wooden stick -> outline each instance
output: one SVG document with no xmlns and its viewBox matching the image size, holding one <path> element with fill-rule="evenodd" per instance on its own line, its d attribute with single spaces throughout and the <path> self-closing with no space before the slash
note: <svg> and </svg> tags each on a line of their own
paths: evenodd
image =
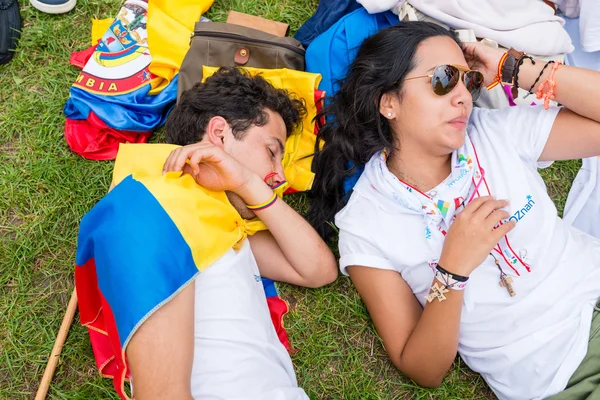
<svg viewBox="0 0 600 400">
<path fill-rule="evenodd" d="M 75 289 L 73 289 L 72 295 L 68 304 L 66 312 L 62 322 L 53 348 L 42 378 L 39 388 L 36 395 L 35 400 L 45 400 L 47 393 L 58 363 L 60 354 L 61 352 L 74 317 L 77 307 L 77 294 Z"/>
</svg>

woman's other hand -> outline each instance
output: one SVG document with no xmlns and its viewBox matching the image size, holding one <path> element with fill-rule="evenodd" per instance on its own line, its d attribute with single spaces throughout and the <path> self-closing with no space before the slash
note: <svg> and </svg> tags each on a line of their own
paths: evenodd
<svg viewBox="0 0 600 400">
<path fill-rule="evenodd" d="M 484 82 L 486 86 L 492 83 L 498 74 L 498 65 L 504 53 L 502 50 L 477 42 L 465 43 L 462 45 L 462 49 L 469 68 L 480 71 L 484 76 Z"/>
<path fill-rule="evenodd" d="M 475 199 L 467 205 L 463 211 L 459 213 L 446 236 L 439 264 L 452 273 L 463 276 L 467 276 L 482 263 L 501 238 L 514 228 L 516 224 L 514 221 L 506 221 L 510 216 L 508 212 L 502 209 L 510 204 L 505 200 L 496 200 L 490 196 L 483 196 Z"/>
</svg>

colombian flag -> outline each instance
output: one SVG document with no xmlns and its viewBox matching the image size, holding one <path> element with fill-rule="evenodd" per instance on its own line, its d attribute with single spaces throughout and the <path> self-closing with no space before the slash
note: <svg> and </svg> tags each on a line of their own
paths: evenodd
<svg viewBox="0 0 600 400">
<path fill-rule="evenodd" d="M 114 388 L 122 399 L 128 398 L 124 390 L 124 383 L 129 374 L 125 356 L 126 347 L 139 326 L 154 312 L 169 301 L 198 275 L 231 249 L 241 245 L 247 236 L 266 228 L 259 220 L 245 221 L 228 201 L 225 192 L 213 192 L 198 186 L 191 176 L 178 173 L 162 174 L 162 165 L 175 146 L 169 145 L 138 144 L 120 146 L 113 176 L 114 188 L 81 220 L 76 258 L 75 278 L 78 297 L 81 323 L 88 328 L 97 365 L 102 375 L 114 378 Z M 264 280 L 264 285 L 272 318 L 281 342 L 290 350 L 289 343 L 281 319 L 288 309 L 287 304 L 279 298 L 272 281 Z"/>
<path fill-rule="evenodd" d="M 125 142 L 136 143 L 145 143 L 153 131 L 164 123 L 168 112 L 175 102 L 177 89 L 177 75 L 182 61 L 189 47 L 189 36 L 195 24 L 212 4 L 214 0 L 127 0 L 117 16 L 103 35 L 71 88 L 70 96 L 64 108 L 66 118 L 65 137 L 71 149 L 86 158 L 97 160 L 114 159 L 117 153 L 119 143 Z"/>
</svg>

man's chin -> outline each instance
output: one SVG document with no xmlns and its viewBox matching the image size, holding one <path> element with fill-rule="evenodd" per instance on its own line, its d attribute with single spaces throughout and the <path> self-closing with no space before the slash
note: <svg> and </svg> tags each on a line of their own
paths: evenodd
<svg viewBox="0 0 600 400">
<path fill-rule="evenodd" d="M 256 218 L 255 214 L 247 208 L 246 204 L 241 197 L 236 194 L 232 192 L 226 191 L 226 194 L 230 202 L 242 218 L 249 220 Z"/>
</svg>

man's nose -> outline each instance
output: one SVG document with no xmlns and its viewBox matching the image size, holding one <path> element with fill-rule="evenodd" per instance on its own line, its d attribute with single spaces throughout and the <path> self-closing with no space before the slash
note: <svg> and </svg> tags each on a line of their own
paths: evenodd
<svg viewBox="0 0 600 400">
<path fill-rule="evenodd" d="M 272 175 L 270 181 L 270 185 L 273 187 L 278 186 L 285 182 L 285 172 L 282 163 L 278 163 L 274 165 L 273 166 L 273 170 Z"/>
</svg>

